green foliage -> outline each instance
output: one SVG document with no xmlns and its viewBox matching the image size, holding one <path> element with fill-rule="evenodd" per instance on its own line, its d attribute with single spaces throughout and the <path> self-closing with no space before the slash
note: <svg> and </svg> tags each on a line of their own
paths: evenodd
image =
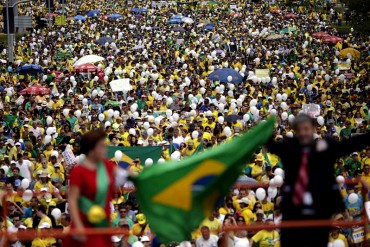
<svg viewBox="0 0 370 247">
<path fill-rule="evenodd" d="M 352 20 L 352 24 L 357 32 L 358 32 L 363 35 L 369 35 L 370 33 L 370 1 L 368 0 L 350 0 L 352 1 L 348 1 L 348 7 L 353 13 L 351 18 Z"/>
</svg>

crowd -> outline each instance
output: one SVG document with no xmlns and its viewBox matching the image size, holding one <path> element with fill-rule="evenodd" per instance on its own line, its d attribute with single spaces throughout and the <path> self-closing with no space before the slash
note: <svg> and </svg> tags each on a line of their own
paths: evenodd
<svg viewBox="0 0 370 247">
<path fill-rule="evenodd" d="M 3 232 L 8 232 L 10 246 L 61 246 L 62 239 L 51 237 L 24 241 L 17 238 L 16 232 L 32 229 L 51 229 L 67 233 L 71 223 L 67 200 L 70 166 L 61 154 L 67 147 L 79 158 L 81 136 L 91 130 L 103 127 L 107 134 L 106 145 L 111 146 L 163 146 L 162 158 L 158 162 L 178 160 L 231 140 L 272 115 L 278 118 L 274 137 L 278 142 L 294 136 L 290 123 L 300 111 L 307 111 L 303 105 L 311 104 L 310 110 L 317 117 L 316 138 L 332 137 L 340 141 L 369 131 L 369 73 L 370 40 L 352 30 L 339 34 L 331 23 L 339 23 L 338 16 L 343 18 L 343 12 L 335 9 L 319 10 L 308 7 L 290 7 L 277 3 L 270 6 L 253 4 L 243 1 L 232 4 L 225 2 L 199 2 L 198 6 L 169 4 L 154 8 L 148 3 L 134 9 L 118 1 L 83 1 L 82 3 L 70 2 L 65 7 L 66 25 L 41 28 L 37 24 L 31 32 L 15 41 L 15 62 L 0 64 L 0 191 L 7 194 L 1 205 L 2 216 L 0 222 Z M 277 224 L 281 221 L 279 189 L 284 175 L 284 165 L 264 147 L 245 168 L 238 182 L 255 181 L 270 184 L 269 189 L 236 189 L 230 192 L 221 206 L 194 231 L 191 244 L 198 247 L 219 246 L 279 246 L 279 231 L 263 230 L 254 232 L 236 231 L 227 235 L 222 231 L 223 226 L 242 226 L 256 223 Z M 347 211 L 334 216 L 334 220 L 343 221 L 362 218 L 363 202 L 369 199 L 366 189 L 370 179 L 370 149 L 358 151 L 337 161 L 336 175 Z M 129 231 L 129 235 L 111 237 L 113 246 L 160 246 L 137 202 L 134 192 L 117 191 L 111 203 L 111 217 L 112 225 Z M 361 246 L 366 241 L 364 227 L 345 228 L 337 227 L 330 232 L 329 241 L 333 246 Z M 19 7 L 19 13 L 38 18 L 48 16 L 44 1 L 33 1 Z M 145 161 L 137 157 L 127 169 L 139 174 L 145 167 Z M 89 54 L 99 58 L 81 68 L 73 65 Z M 344 179 L 359 178 L 364 182 L 354 186 L 344 186 Z M 113 90 L 110 82 L 118 80 L 125 86 L 119 91 Z M 55 1 L 53 24 L 62 7 Z M 212 74 L 221 70 L 223 79 L 210 79 Z M 1 59 L 7 60 L 7 49 L 0 54 Z"/>
</svg>

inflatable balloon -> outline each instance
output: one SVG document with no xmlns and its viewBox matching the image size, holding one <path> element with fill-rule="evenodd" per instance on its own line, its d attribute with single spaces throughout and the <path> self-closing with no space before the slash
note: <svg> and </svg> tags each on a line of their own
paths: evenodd
<svg viewBox="0 0 370 247">
<path fill-rule="evenodd" d="M 26 190 L 27 188 L 28 190 L 28 188 L 30 184 L 30 183 L 29 179 L 25 178 L 21 181 L 21 187 Z"/>
<path fill-rule="evenodd" d="M 147 158 L 145 161 L 145 165 L 146 167 L 154 165 L 153 164 L 153 160 L 151 158 Z"/>
<path fill-rule="evenodd" d="M 261 201 L 265 199 L 266 197 L 266 192 L 264 188 L 258 188 L 256 191 L 256 198 Z"/>
<path fill-rule="evenodd" d="M 121 161 L 123 155 L 122 151 L 118 150 L 116 150 L 114 155 L 115 159 L 117 162 Z"/>
<path fill-rule="evenodd" d="M 54 208 L 51 213 L 51 214 L 54 218 L 56 222 L 57 221 L 60 219 L 61 215 L 62 214 L 60 209 L 58 208 Z"/>
</svg>

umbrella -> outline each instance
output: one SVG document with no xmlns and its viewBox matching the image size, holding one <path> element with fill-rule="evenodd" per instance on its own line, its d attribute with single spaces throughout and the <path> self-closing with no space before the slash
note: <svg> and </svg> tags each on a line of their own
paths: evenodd
<svg viewBox="0 0 370 247">
<path fill-rule="evenodd" d="M 183 27 L 177 26 L 179 27 L 175 27 L 171 30 L 173 31 L 178 32 L 185 32 L 185 29 Z"/>
<path fill-rule="evenodd" d="M 104 105 L 106 108 L 108 105 L 112 105 L 113 107 L 120 106 L 120 103 L 116 101 L 110 100 L 108 100 Z"/>
<path fill-rule="evenodd" d="M 98 70 L 97 66 L 96 66 L 92 64 L 85 64 L 81 65 L 75 68 L 76 72 L 94 72 L 98 71 Z"/>
<path fill-rule="evenodd" d="M 87 55 L 83 57 L 82 57 L 78 60 L 77 60 L 73 66 L 75 67 L 85 64 L 92 63 L 90 64 L 105 60 L 103 57 L 96 55 Z"/>
<path fill-rule="evenodd" d="M 111 19 L 121 19 L 122 17 L 122 15 L 118 14 L 111 14 L 113 15 L 109 15 L 108 18 Z"/>
<path fill-rule="evenodd" d="M 335 44 L 339 42 L 342 42 L 343 40 L 342 38 L 334 36 L 329 36 L 327 37 L 323 37 L 322 41 L 325 43 L 331 43 Z"/>
<path fill-rule="evenodd" d="M 241 119 L 244 117 L 237 115 L 234 114 L 232 115 L 225 116 L 224 120 L 227 122 L 233 122 Z"/>
<path fill-rule="evenodd" d="M 294 19 L 298 18 L 298 16 L 292 13 L 287 13 L 289 14 L 284 15 L 284 18 L 289 19 Z"/>
<path fill-rule="evenodd" d="M 312 35 L 312 37 L 321 38 L 330 36 L 330 35 L 324 32 L 315 32 L 317 33 L 312 33 L 311 37 Z"/>
<path fill-rule="evenodd" d="M 215 71 L 210 74 L 209 73 L 208 79 L 212 80 L 212 81 L 229 82 L 228 79 L 228 75 L 232 77 L 232 81 L 231 79 L 230 83 L 238 84 L 242 83 L 243 78 L 236 70 L 228 68 L 223 68 Z"/>
<path fill-rule="evenodd" d="M 182 14 L 177 14 L 175 15 L 174 15 L 170 18 L 173 19 L 182 19 L 183 18 Z"/>
<path fill-rule="evenodd" d="M 114 39 L 110 37 L 102 37 L 100 38 L 96 41 L 94 42 L 97 44 L 102 45 L 106 43 L 110 43 L 114 42 Z"/>
<path fill-rule="evenodd" d="M 194 20 L 191 18 L 187 17 L 183 17 L 182 20 L 184 23 L 190 24 L 194 23 Z"/>
<path fill-rule="evenodd" d="M 281 39 L 283 36 L 279 34 L 272 34 L 268 36 L 267 35 L 266 40 L 274 40 Z"/>
<path fill-rule="evenodd" d="M 43 68 L 39 65 L 27 64 L 17 68 L 16 72 L 20 73 L 18 74 L 23 74 L 36 75 L 40 73 L 43 73 Z"/>
<path fill-rule="evenodd" d="M 205 28 L 205 29 L 209 31 L 213 30 L 214 26 L 214 24 L 212 23 L 210 23 L 206 25 Z"/>
<path fill-rule="evenodd" d="M 89 17 L 93 17 L 99 15 L 100 13 L 100 11 L 98 10 L 91 10 L 87 12 L 87 16 Z"/>
<path fill-rule="evenodd" d="M 275 10 L 271 10 L 271 13 L 275 14 L 279 14 L 282 13 L 282 10 L 278 9 L 273 9 Z"/>
<path fill-rule="evenodd" d="M 177 19 L 171 19 L 166 23 L 169 24 L 181 24 L 183 22 L 182 19 L 181 19 L 175 18 Z"/>
<path fill-rule="evenodd" d="M 144 46 L 142 45 L 137 45 L 132 48 L 133 50 L 137 50 L 144 49 Z"/>
<path fill-rule="evenodd" d="M 85 21 L 87 18 L 81 15 L 77 15 L 73 17 L 75 18 L 73 19 L 81 21 Z"/>
<path fill-rule="evenodd" d="M 27 88 L 20 91 L 19 94 L 24 95 L 49 95 L 51 94 L 51 90 L 48 88 L 37 85 L 36 86 L 32 86 Z"/>
<path fill-rule="evenodd" d="M 347 49 L 342 49 L 344 50 L 340 51 L 340 55 L 343 59 L 344 58 L 348 57 L 348 54 L 352 54 L 350 55 L 354 58 L 360 58 L 360 52 L 357 50 L 353 48 L 345 48 Z"/>
<path fill-rule="evenodd" d="M 205 4 L 207 5 L 220 5 L 222 4 L 216 1 L 210 1 Z"/>
<path fill-rule="evenodd" d="M 134 13 L 142 13 L 147 12 L 147 9 L 145 8 L 132 8 L 130 11 Z"/>
<path fill-rule="evenodd" d="M 224 53 L 224 51 L 219 49 L 217 50 L 213 50 L 217 53 L 215 54 L 220 54 Z"/>
</svg>

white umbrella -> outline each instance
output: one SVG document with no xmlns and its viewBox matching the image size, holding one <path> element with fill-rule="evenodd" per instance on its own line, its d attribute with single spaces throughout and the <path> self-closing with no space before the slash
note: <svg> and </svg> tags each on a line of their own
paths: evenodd
<svg viewBox="0 0 370 247">
<path fill-rule="evenodd" d="M 105 60 L 103 57 L 96 55 L 87 55 L 80 58 L 80 59 L 75 62 L 73 66 L 76 67 L 84 64 L 91 63 L 91 64 L 94 63 Z"/>
<path fill-rule="evenodd" d="M 190 24 L 194 23 L 194 20 L 191 18 L 187 17 L 183 17 L 182 20 L 184 23 Z"/>
</svg>

